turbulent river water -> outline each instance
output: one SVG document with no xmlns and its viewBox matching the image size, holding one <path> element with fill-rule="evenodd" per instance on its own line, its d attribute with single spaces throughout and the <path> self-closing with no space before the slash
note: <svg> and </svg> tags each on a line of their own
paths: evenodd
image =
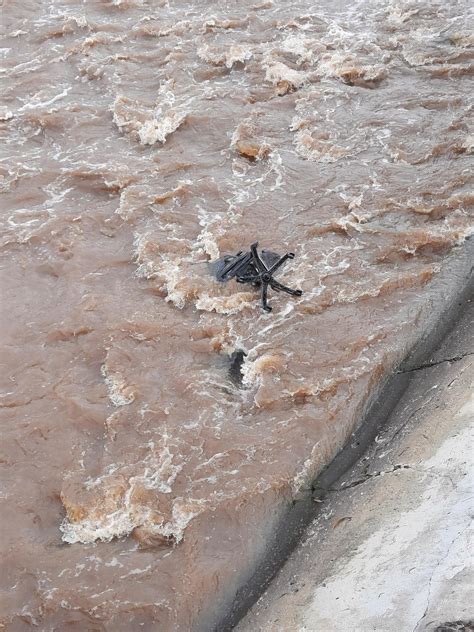
<svg viewBox="0 0 474 632">
<path fill-rule="evenodd" d="M 474 44 L 468 21 L 469 2 L 374 0 L 242 0 L 234 2 L 190 0 L 4 0 L 2 14 L 1 198 L 2 340 L 1 412 L 3 433 L 2 630 L 170 631 L 209 630 L 216 614 L 247 576 L 280 505 L 296 497 L 347 440 L 374 388 L 419 335 L 429 288 L 450 252 L 473 231 L 469 153 L 473 146 L 469 82 Z M 209 272 L 209 262 L 246 248 L 256 239 L 264 249 L 297 254 L 280 274 L 281 281 L 304 291 L 300 298 L 270 291 L 271 314 L 262 311 L 257 290 L 247 285 L 218 283 Z"/>
</svg>

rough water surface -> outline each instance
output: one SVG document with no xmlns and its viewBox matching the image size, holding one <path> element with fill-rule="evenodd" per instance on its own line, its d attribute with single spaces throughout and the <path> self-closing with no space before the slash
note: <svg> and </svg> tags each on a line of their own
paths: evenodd
<svg viewBox="0 0 474 632">
<path fill-rule="evenodd" d="M 473 232 L 471 75 L 473 42 L 466 2 L 405 2 L 396 0 L 227 2 L 126 0 L 4 0 L 2 17 L 1 196 L 2 341 L 1 412 L 3 433 L 2 588 L 2 630 L 172 631 L 209 630 L 251 569 L 282 506 L 299 494 L 346 441 L 377 384 L 404 355 L 424 327 L 429 290 L 450 251 Z M 272 314 L 263 313 L 253 287 L 217 283 L 209 273 L 209 262 L 247 247 L 257 239 L 266 250 L 297 253 L 281 280 L 304 291 L 301 299 L 271 293 Z M 237 380 L 235 357 L 244 360 Z"/>
</svg>

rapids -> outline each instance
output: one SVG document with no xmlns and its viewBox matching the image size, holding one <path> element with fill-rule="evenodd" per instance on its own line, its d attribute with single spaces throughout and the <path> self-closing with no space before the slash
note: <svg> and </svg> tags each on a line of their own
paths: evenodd
<svg viewBox="0 0 474 632">
<path fill-rule="evenodd" d="M 420 336 L 439 297 L 450 291 L 448 282 L 435 284 L 449 257 L 473 231 L 472 155 L 472 31 L 468 30 L 468 1 L 340 0 L 243 0 L 236 2 L 193 0 L 5 0 L 3 4 L 1 138 L 2 389 L 1 394 L 3 493 L 2 528 L 2 628 L 7 632 L 29 630 L 164 631 L 210 630 L 254 568 L 285 505 L 294 501 L 347 441 L 378 384 L 397 365 Z M 282 282 L 304 290 L 300 298 L 271 293 L 272 314 L 263 313 L 254 287 L 218 283 L 209 272 L 209 262 L 244 249 L 257 239 L 266 250 L 297 253 L 280 274 Z"/>
</svg>

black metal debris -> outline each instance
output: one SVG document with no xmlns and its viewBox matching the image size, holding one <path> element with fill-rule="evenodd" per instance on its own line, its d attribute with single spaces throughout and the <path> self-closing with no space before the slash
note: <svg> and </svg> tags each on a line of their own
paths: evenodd
<svg viewBox="0 0 474 632">
<path fill-rule="evenodd" d="M 303 291 L 292 289 L 278 282 L 274 277 L 274 273 L 289 259 L 293 259 L 295 255 L 291 252 L 281 256 L 273 252 L 262 250 L 260 255 L 257 250 L 258 242 L 254 242 L 250 247 L 250 252 L 239 251 L 236 255 L 228 255 L 218 260 L 213 266 L 213 271 L 218 281 L 226 282 L 234 278 L 239 283 L 248 283 L 255 287 L 261 288 L 261 294 L 262 308 L 268 312 L 273 311 L 267 301 L 268 290 L 269 286 L 276 291 L 281 291 L 293 296 L 301 296 Z"/>
</svg>

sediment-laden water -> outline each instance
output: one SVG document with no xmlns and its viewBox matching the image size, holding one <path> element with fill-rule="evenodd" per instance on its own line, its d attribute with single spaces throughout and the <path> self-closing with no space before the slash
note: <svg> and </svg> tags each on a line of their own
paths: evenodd
<svg viewBox="0 0 474 632">
<path fill-rule="evenodd" d="M 164 0 L 4 1 L 2 23 L 1 196 L 2 342 L 3 514 L 3 630 L 185 631 L 205 628 L 247 575 L 282 504 L 294 498 L 345 443 L 373 389 L 416 339 L 425 324 L 429 289 L 449 252 L 473 231 L 471 93 L 473 39 L 468 20 L 469 2 L 403 2 L 398 0 L 218 2 Z M 278 278 L 305 293 L 299 299 L 270 291 L 271 314 L 261 311 L 258 291 L 250 286 L 218 283 L 209 273 L 209 262 L 244 249 L 257 239 L 265 250 L 297 253 Z"/>
</svg>

